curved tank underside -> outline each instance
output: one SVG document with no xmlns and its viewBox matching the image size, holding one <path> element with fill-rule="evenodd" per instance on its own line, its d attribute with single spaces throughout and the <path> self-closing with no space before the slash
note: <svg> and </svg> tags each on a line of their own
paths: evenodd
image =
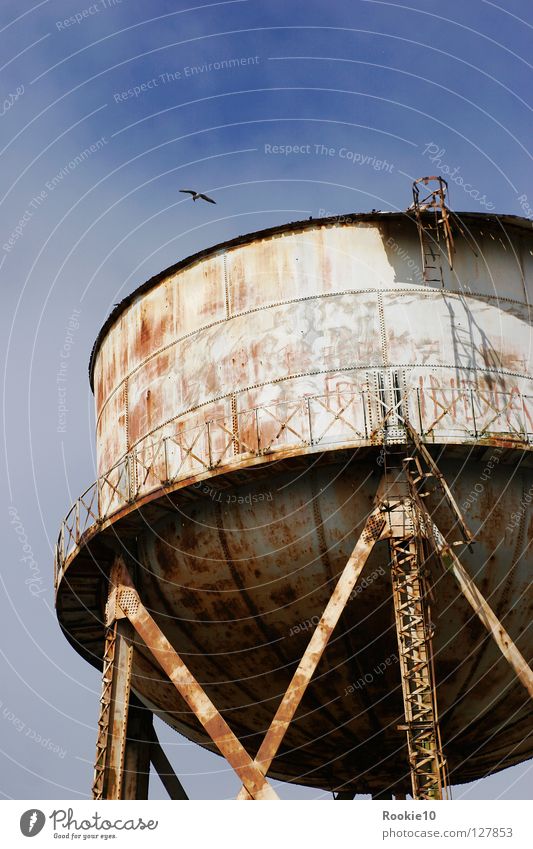
<svg viewBox="0 0 533 849">
<path fill-rule="evenodd" d="M 293 224 L 216 247 L 163 272 L 127 299 L 105 324 L 90 361 L 97 411 L 98 482 L 81 497 L 66 519 L 60 536 L 57 602 L 59 622 L 76 649 L 97 666 L 101 661 L 109 569 L 117 543 L 136 561 L 133 577 L 142 601 L 250 754 L 255 754 L 371 509 L 382 472 L 383 420 L 402 393 L 405 416 L 432 452 L 477 540 L 472 550 L 458 550 L 462 562 L 527 661 L 531 660 L 530 544 L 533 539 L 531 447 L 533 443 L 530 292 L 533 266 L 530 221 L 465 214 L 456 232 L 454 268 L 442 267 L 442 284 L 426 286 L 419 273 L 419 232 L 409 215 L 374 215 Z M 323 789 L 350 788 L 357 792 L 411 792 L 403 706 L 387 542 L 377 543 L 268 774 Z M 480 777 L 532 757 L 531 710 L 527 693 L 448 573 L 430 558 L 431 614 L 440 727 L 452 785 Z M 131 685 L 142 701 L 181 733 L 216 752 L 214 745 L 145 646 L 137 637 Z M 451 513 L 431 497 L 427 502 L 442 533 L 450 532 Z"/>
<path fill-rule="evenodd" d="M 193 485 L 195 499 L 160 511 L 160 518 L 146 522 L 131 551 L 138 561 L 135 581 L 145 605 L 250 753 L 255 753 L 360 531 L 381 477 L 378 450 L 318 463 L 310 462 L 307 468 L 249 475 L 249 483 L 232 484 L 231 474 Z M 398 730 L 403 714 L 387 544 L 379 542 L 364 570 L 361 583 L 341 619 L 269 774 L 278 778 L 328 789 L 344 785 L 364 793 L 395 786 L 409 789 L 404 734 Z M 532 717 L 527 694 L 455 585 L 436 563 L 429 563 L 435 600 L 432 611 L 438 702 L 442 735 L 453 784 L 471 780 L 523 760 L 533 754 L 533 740 L 527 735 Z M 473 553 L 463 552 L 460 557 L 527 660 L 526 631 L 529 623 L 527 546 L 533 532 L 529 510 L 523 513 L 518 526 L 507 531 L 502 545 L 499 532 L 504 519 L 520 509 L 520 501 L 532 483 L 532 470 L 496 466 L 481 495 L 475 491 L 483 465 L 441 460 L 440 464 L 477 535 Z M 192 713 L 142 644 L 136 647 L 132 684 L 143 702 L 184 735 L 216 751 Z M 434 505 L 438 524 L 447 531 L 448 513 Z M 497 456 L 498 449 L 488 449 L 489 456 Z"/>
</svg>

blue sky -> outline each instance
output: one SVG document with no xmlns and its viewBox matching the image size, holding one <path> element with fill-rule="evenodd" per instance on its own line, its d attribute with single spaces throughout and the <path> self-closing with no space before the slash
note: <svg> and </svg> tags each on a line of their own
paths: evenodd
<svg viewBox="0 0 533 849">
<path fill-rule="evenodd" d="M 0 715 L 0 738 L 5 766 L 0 792 L 12 798 L 86 797 L 91 775 L 99 685 L 98 674 L 78 659 L 59 632 L 55 619 L 51 583 L 52 546 L 62 517 L 76 496 L 94 479 L 93 412 L 86 371 L 91 346 L 112 305 L 145 279 L 186 255 L 241 233 L 322 213 L 404 209 L 411 203 L 411 179 L 435 172 L 450 174 L 450 204 L 453 209 L 532 215 L 533 199 L 531 153 L 531 4 L 526 0 L 435 1 L 319 0 L 234 0 L 217 3 L 124 0 L 17 2 L 3 0 L 0 11 L 2 105 L 0 109 L 0 266 L 3 288 L 2 330 L 4 443 L 3 459 L 5 540 L 3 618 L 7 634 L 0 657 L 4 687 L 3 705 L 24 727 Z M 232 783 L 223 762 L 169 736 L 193 794 L 231 795 Z M 474 796 L 528 797 L 527 765 L 462 791 Z M 72 314 L 78 317 L 68 360 L 66 430 L 58 433 L 57 371 Z M 16 508 L 42 577 L 42 594 L 32 596 L 25 581 L 29 574 L 7 509 Z M 198 188 L 215 196 L 218 205 L 193 204 L 177 191 L 182 186 Z M 63 757 L 35 741 L 37 733 L 67 751 Z"/>
</svg>

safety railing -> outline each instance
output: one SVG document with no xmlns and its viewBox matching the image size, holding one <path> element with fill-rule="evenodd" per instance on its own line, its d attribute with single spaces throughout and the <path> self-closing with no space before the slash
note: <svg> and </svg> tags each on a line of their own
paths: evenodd
<svg viewBox="0 0 533 849">
<path fill-rule="evenodd" d="M 191 429 L 169 433 L 167 424 L 164 435 L 151 434 L 90 486 L 77 500 L 62 523 L 56 548 L 56 580 L 67 559 L 80 543 L 88 530 L 106 520 L 119 510 L 151 492 L 245 460 L 311 448 L 327 450 L 340 446 L 359 446 L 383 443 L 386 434 L 396 428 L 395 438 L 401 438 L 402 424 L 407 419 L 424 442 L 473 444 L 492 439 L 506 440 L 521 447 L 533 446 L 533 405 L 531 397 L 515 392 L 507 393 L 448 388 L 412 389 L 400 394 L 391 390 L 351 392 L 340 391 L 320 396 L 307 396 L 294 400 L 269 403 L 204 423 Z"/>
</svg>

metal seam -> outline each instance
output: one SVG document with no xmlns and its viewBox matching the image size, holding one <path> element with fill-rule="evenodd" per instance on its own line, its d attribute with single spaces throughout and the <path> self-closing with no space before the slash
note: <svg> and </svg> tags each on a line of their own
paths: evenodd
<svg viewBox="0 0 533 849">
<path fill-rule="evenodd" d="M 127 453 L 130 449 L 129 434 L 129 407 L 128 386 L 128 382 L 129 378 L 127 376 L 124 382 L 124 398 L 125 420 L 126 451 Z"/>
<path fill-rule="evenodd" d="M 527 311 L 533 310 L 533 304 L 529 304 L 519 301 L 495 295 L 478 294 L 472 295 L 461 290 L 441 289 L 435 290 L 425 287 L 402 289 L 391 288 L 383 289 L 372 288 L 364 289 L 351 289 L 306 296 L 274 302 L 233 314 L 201 326 L 171 341 L 148 356 L 117 383 L 106 398 L 96 420 L 97 427 L 105 408 L 112 397 L 120 388 L 123 382 L 129 379 L 151 360 L 183 341 L 197 334 L 222 324 L 226 321 L 247 316 L 261 311 L 312 300 L 350 295 L 375 294 L 415 294 L 428 298 L 433 294 L 440 296 L 451 296 L 459 299 L 471 297 L 475 300 L 482 300 L 510 303 L 525 307 Z"/>
<path fill-rule="evenodd" d="M 377 298 L 378 312 L 380 329 L 381 343 L 383 362 L 383 366 L 386 367 L 389 365 L 389 356 L 387 339 L 385 322 L 383 300 L 382 292 L 379 292 Z"/>
<path fill-rule="evenodd" d="M 231 307 L 230 298 L 229 283 L 227 267 L 227 255 L 226 251 L 223 255 L 223 269 L 224 277 L 225 297 L 225 301 L 226 319 L 229 319 L 231 316 Z"/>
<path fill-rule="evenodd" d="M 516 373 L 503 370 L 491 369 L 480 369 L 475 367 L 459 366 L 455 364 L 447 364 L 389 363 L 388 369 L 414 369 L 418 368 L 431 370 L 436 369 L 449 369 L 454 371 L 473 372 L 480 372 L 484 374 L 496 374 L 532 380 L 533 375 Z M 370 366 L 366 365 L 353 365 L 330 369 L 296 373 L 273 379 L 260 383 L 252 384 L 242 388 L 236 394 L 240 394 L 269 385 L 278 384 L 285 381 L 324 374 L 334 374 L 351 371 L 358 372 L 368 370 Z M 166 420 L 156 427 L 144 434 L 131 446 L 130 451 L 134 448 L 143 440 L 172 422 L 206 406 L 231 398 L 232 393 L 226 393 L 201 403 L 194 405 Z M 370 368 L 378 371 L 382 366 L 371 366 Z M 120 462 L 120 458 L 115 462 Z"/>
</svg>

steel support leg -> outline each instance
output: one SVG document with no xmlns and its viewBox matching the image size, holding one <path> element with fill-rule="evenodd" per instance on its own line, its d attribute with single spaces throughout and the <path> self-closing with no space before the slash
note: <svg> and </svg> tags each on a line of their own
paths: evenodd
<svg viewBox="0 0 533 849">
<path fill-rule="evenodd" d="M 142 603 L 129 575 L 124 563 L 119 556 L 115 565 L 116 585 L 110 597 L 109 606 L 114 606 L 121 616 L 126 616 L 153 656 L 167 675 L 225 758 L 235 770 L 243 782 L 251 796 L 256 799 L 278 799 L 277 795 L 200 685 L 189 670 Z"/>
<path fill-rule="evenodd" d="M 363 531 L 345 567 L 263 741 L 255 760 L 251 758 L 143 605 L 132 583 L 125 564 L 118 557 L 114 571 L 114 586 L 107 606 L 114 614 L 126 617 L 180 693 L 219 749 L 244 782 L 238 799 L 278 799 L 277 795 L 265 777 L 334 629 L 337 624 L 375 544 L 381 537 L 386 523 L 381 507 L 377 506 L 368 518 Z M 168 762 L 161 763 L 160 753 L 152 748 L 152 761 L 159 759 L 163 774 L 167 774 Z M 107 707 L 102 714 L 109 734 L 109 711 Z M 184 792 L 180 785 L 169 792 Z M 103 676 L 106 683 L 109 676 Z"/>
<path fill-rule="evenodd" d="M 97 746 L 93 787 L 93 799 L 122 799 L 125 756 L 127 744 L 128 719 L 133 648 L 131 641 L 133 632 L 129 623 L 122 620 L 115 620 L 108 627 L 105 639 L 103 666 L 102 690 L 97 737 Z"/>
<path fill-rule="evenodd" d="M 130 696 L 128 716 L 126 744 L 124 756 L 124 763 L 121 799 L 148 799 L 149 782 L 151 758 L 151 738 L 153 727 L 153 715 L 151 711 L 143 706 L 133 693 Z"/>
<path fill-rule="evenodd" d="M 392 586 L 401 673 L 408 748 L 414 799 L 441 799 L 443 795 L 443 759 L 440 743 L 429 625 L 426 607 L 426 590 L 420 568 L 423 561 L 420 540 L 413 539 L 391 540 Z"/>
<path fill-rule="evenodd" d="M 152 713 L 144 707 L 131 691 L 134 628 L 117 608 L 115 601 L 116 570 L 112 569 L 110 577 L 110 592 L 106 609 L 106 622 L 107 626 L 104 649 L 102 685 L 93 788 L 93 799 L 147 799 L 150 768 L 150 752 L 153 723 Z"/>
<path fill-rule="evenodd" d="M 152 726 L 152 732 L 150 750 L 151 761 L 171 800 L 187 800 L 188 796 L 173 769 L 166 755 L 159 742 L 154 728 Z"/>
<path fill-rule="evenodd" d="M 442 799 L 445 784 L 445 765 L 441 749 L 437 710 L 430 627 L 427 605 L 427 589 L 424 574 L 424 548 L 422 534 L 417 518 L 417 510 L 405 468 L 407 457 L 405 446 L 395 445 L 385 451 L 385 476 L 380 496 L 387 511 L 390 537 L 392 592 L 393 598 L 404 704 L 405 725 L 400 728 L 406 731 L 413 793 L 413 799 Z"/>
</svg>

